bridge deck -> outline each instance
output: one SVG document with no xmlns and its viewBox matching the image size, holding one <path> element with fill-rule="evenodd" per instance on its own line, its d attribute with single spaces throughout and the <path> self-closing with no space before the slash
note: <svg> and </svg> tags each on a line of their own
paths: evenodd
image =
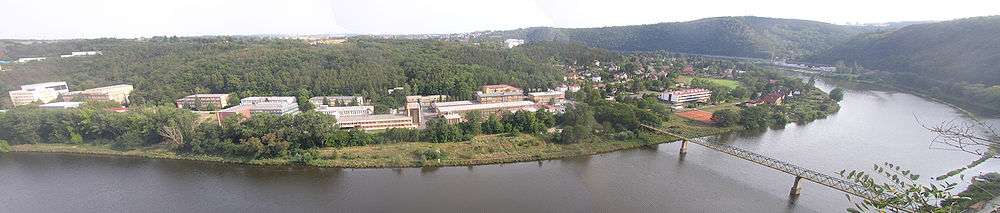
<svg viewBox="0 0 1000 213">
<path fill-rule="evenodd" d="M 761 165 L 786 173 L 832 188 L 857 196 L 868 199 L 877 198 L 884 198 L 888 195 L 880 195 L 869 191 L 860 185 L 855 183 L 805 168 L 786 162 L 765 156 L 757 153 L 732 146 L 710 142 L 706 140 L 706 137 L 691 139 L 649 126 L 644 125 L 642 126 L 657 132 L 673 136 L 699 145 Z"/>
</svg>

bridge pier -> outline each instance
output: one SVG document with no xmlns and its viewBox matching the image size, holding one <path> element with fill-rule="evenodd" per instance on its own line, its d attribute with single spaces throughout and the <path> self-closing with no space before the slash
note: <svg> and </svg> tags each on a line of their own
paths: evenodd
<svg viewBox="0 0 1000 213">
<path fill-rule="evenodd" d="M 688 141 L 686 140 L 682 140 L 682 143 L 680 149 L 680 154 L 685 154 L 687 153 L 687 149 Z"/>
<path fill-rule="evenodd" d="M 798 176 L 796 176 L 792 187 L 790 191 L 790 196 L 796 196 L 800 195 L 801 191 L 801 188 L 800 183 L 802 179 L 802 177 Z"/>
</svg>

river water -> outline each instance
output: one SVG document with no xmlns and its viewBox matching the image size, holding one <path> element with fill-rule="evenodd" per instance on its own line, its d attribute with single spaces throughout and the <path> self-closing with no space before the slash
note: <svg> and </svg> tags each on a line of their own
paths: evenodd
<svg viewBox="0 0 1000 213">
<path fill-rule="evenodd" d="M 347 169 L 292 167 L 268 167 L 185 161 L 58 154 L 14 153 L 0 156 L 0 212 L 842 212 L 851 205 L 842 193 L 810 182 L 804 182 L 801 196 L 791 200 L 787 194 L 793 180 L 792 176 L 695 145 L 690 146 L 687 156 L 678 155 L 679 143 L 670 143 L 654 147 L 620 151 L 599 155 L 547 161 L 465 167 L 387 169 Z M 929 142 L 932 137 L 920 124 L 935 125 L 943 121 L 966 118 L 952 108 L 907 94 L 839 84 L 847 89 L 841 111 L 827 118 L 804 124 L 790 124 L 783 128 L 751 133 L 736 133 L 712 138 L 831 175 L 842 169 L 868 169 L 875 163 L 892 162 L 928 177 L 940 175 L 974 161 L 975 157 L 964 153 L 938 149 Z M 1000 163 L 992 160 L 962 174 L 975 175 L 985 171 L 1000 171 Z M 818 87 L 827 91 L 834 86 L 819 81 Z M 948 179 L 954 182 L 967 182 L 967 177 Z M 992 124 L 1000 123 L 998 119 L 988 119 Z"/>
</svg>

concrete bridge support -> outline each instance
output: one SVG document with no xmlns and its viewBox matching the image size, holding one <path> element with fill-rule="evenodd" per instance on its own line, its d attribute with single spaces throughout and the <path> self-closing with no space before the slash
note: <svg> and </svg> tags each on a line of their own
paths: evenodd
<svg viewBox="0 0 1000 213">
<path fill-rule="evenodd" d="M 791 188 L 790 192 L 790 196 L 796 196 L 800 195 L 801 191 L 801 188 L 800 183 L 803 178 L 799 176 L 796 176 L 794 180 L 793 186 Z"/>
</svg>

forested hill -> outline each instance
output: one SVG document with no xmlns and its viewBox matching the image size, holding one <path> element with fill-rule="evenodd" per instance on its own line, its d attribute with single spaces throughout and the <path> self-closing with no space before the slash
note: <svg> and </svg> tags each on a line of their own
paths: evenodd
<svg viewBox="0 0 1000 213">
<path fill-rule="evenodd" d="M 919 76 L 948 81 L 962 81 L 992 85 L 1000 84 L 1000 16 L 980 17 L 933 23 L 912 25 L 891 32 L 865 34 L 852 39 L 843 45 L 809 59 L 813 62 L 832 64 L 842 61 L 848 64 L 858 63 L 865 67 L 886 71 L 905 73 L 912 73 Z"/>
<path fill-rule="evenodd" d="M 855 35 L 876 30 L 877 27 L 845 26 L 813 21 L 744 16 L 746 17 L 725 17 L 709 18 L 686 22 L 661 23 L 657 24 L 595 28 L 551 28 L 541 27 L 497 32 L 501 36 L 512 38 L 521 38 L 531 41 L 570 41 L 579 42 L 591 47 L 596 47 L 619 51 L 653 51 L 662 50 L 674 52 L 713 55 L 765 58 L 772 57 L 798 57 L 808 55 L 831 48 L 846 41 Z"/>
<path fill-rule="evenodd" d="M 51 57 L 44 61 L 4 65 L 5 72 L 0 72 L 0 91 L 14 90 L 18 85 L 50 81 L 67 81 L 72 89 L 83 89 L 120 83 L 133 84 L 136 88 L 131 100 L 138 104 L 168 104 L 181 97 L 194 93 L 233 93 L 243 97 L 250 95 L 295 95 L 305 89 L 314 95 L 357 94 L 369 96 L 377 101 L 390 88 L 405 87 L 404 93 L 421 94 L 446 94 L 461 97 L 470 97 L 480 84 L 506 83 L 528 88 L 549 88 L 561 81 L 564 74 L 552 64 L 574 60 L 590 61 L 595 59 L 608 60 L 618 55 L 604 51 L 576 45 L 543 42 L 524 45 L 512 49 L 504 48 L 500 42 L 475 44 L 426 40 L 389 40 L 366 38 L 353 38 L 341 44 L 323 45 L 311 45 L 301 40 L 264 39 L 228 37 L 195 38 L 157 37 L 141 40 L 103 39 L 66 41 L 28 44 L 6 41 L 0 47 L 7 57 L 0 60 L 11 60 L 17 57 Z M 58 54 L 99 49 L 104 55 L 67 58 L 59 58 Z M 0 102 L 9 104 L 7 93 L 3 91 Z"/>
</svg>

